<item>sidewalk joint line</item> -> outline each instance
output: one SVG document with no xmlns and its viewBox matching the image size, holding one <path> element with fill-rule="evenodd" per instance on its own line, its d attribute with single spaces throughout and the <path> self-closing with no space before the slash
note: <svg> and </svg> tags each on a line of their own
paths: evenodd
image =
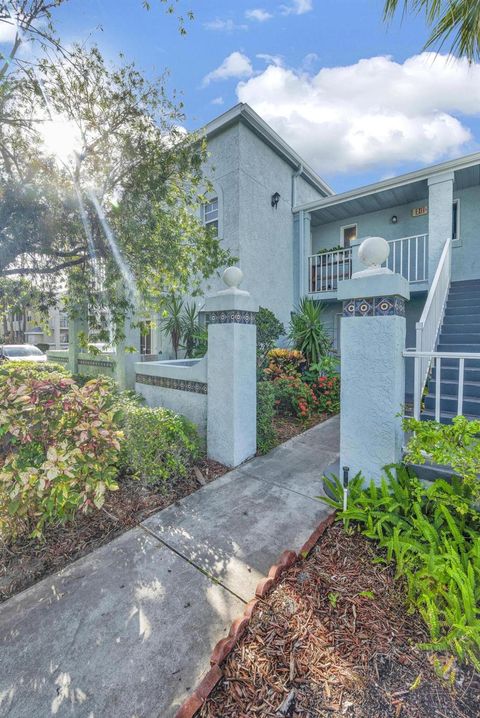
<svg viewBox="0 0 480 718">
<path fill-rule="evenodd" d="M 186 562 L 196 569 L 214 583 L 220 586 L 243 603 L 246 605 L 248 602 L 223 583 L 217 578 L 211 574 L 205 569 L 197 564 L 168 543 L 149 528 L 140 523 L 138 526 L 164 546 Z"/>
<path fill-rule="evenodd" d="M 318 502 L 318 498 L 307 495 L 302 492 L 280 483 L 266 479 L 259 478 L 259 477 L 245 470 L 241 470 L 241 473 L 245 475 L 262 483 L 266 483 L 273 486 L 284 489 L 290 492 L 311 500 L 312 501 Z M 322 487 L 319 487 L 320 492 Z"/>
</svg>

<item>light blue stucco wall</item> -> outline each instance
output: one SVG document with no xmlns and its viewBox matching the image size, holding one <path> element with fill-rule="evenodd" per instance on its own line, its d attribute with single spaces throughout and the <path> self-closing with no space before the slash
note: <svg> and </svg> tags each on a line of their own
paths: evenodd
<svg viewBox="0 0 480 718">
<path fill-rule="evenodd" d="M 423 199 L 407 205 L 400 205 L 371 213 L 353 216 L 346 219 L 314 227 L 312 225 L 312 249 L 313 253 L 326 248 L 337 246 L 341 244 L 341 227 L 357 223 L 357 234 L 359 238 L 370 236 L 381 236 L 388 240 L 428 233 L 428 216 L 412 217 L 410 211 L 414 208 L 428 205 L 428 198 Z M 392 224 L 390 220 L 393 215 L 397 216 L 398 220 L 397 224 Z"/>
<path fill-rule="evenodd" d="M 480 209 L 480 187 L 477 186 L 454 192 L 454 199 L 460 199 L 460 240 L 454 243 L 452 253 L 452 277 L 454 281 L 480 278 L 480 233 L 479 229 Z"/>
<path fill-rule="evenodd" d="M 209 162 L 204 172 L 213 182 L 214 192 L 219 198 L 219 233 L 223 246 L 227 248 L 239 259 L 238 264 L 244 273 L 244 281 L 242 285 L 260 305 L 269 308 L 287 327 L 295 301 L 295 285 L 298 275 L 298 261 L 295 269 L 294 226 L 292 210 L 292 177 L 296 170 L 291 164 L 281 157 L 246 125 L 240 122 L 215 136 L 208 142 Z M 299 176 L 296 180 L 296 203 L 310 202 L 321 197 L 321 193 Z M 211 278 L 209 291 L 222 288 L 221 279 Z M 280 193 L 280 200 L 276 209 L 271 207 L 271 197 L 276 192 Z"/>
</svg>

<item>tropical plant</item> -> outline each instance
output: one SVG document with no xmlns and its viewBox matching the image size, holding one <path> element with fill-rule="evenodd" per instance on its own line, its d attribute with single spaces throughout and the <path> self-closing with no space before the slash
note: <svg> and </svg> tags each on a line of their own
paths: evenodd
<svg viewBox="0 0 480 718">
<path fill-rule="evenodd" d="M 47 524 L 69 520 L 79 511 L 85 512 L 102 506 L 106 492 L 117 488 L 115 480 L 122 433 L 117 430 L 114 404 L 107 383 L 101 378 L 93 380 L 80 388 L 65 373 L 48 370 L 37 372 L 31 367 L 13 367 L 7 363 L 1 367 L 0 396 L 0 537 L 7 542 L 25 533 L 38 538 Z"/>
<path fill-rule="evenodd" d="M 261 381 L 257 383 L 257 452 L 260 454 L 266 454 L 276 445 L 277 440 L 273 422 L 275 415 L 275 390 L 272 382 L 268 381 Z"/>
<path fill-rule="evenodd" d="M 480 420 L 471 421 L 462 416 L 456 416 L 450 425 L 432 421 L 419 421 L 412 418 L 406 418 L 403 422 L 403 427 L 406 432 L 412 432 L 406 447 L 405 460 L 415 464 L 424 464 L 428 459 L 436 464 L 449 467 L 466 482 L 477 497 L 480 495 Z"/>
<path fill-rule="evenodd" d="M 303 382 L 299 375 L 284 375 L 277 378 L 272 382 L 275 394 L 275 406 L 277 413 L 287 415 L 292 415 L 306 422 L 312 415 L 318 411 L 318 405 L 317 398 L 314 391 L 307 383 Z"/>
<path fill-rule="evenodd" d="M 280 322 L 272 311 L 264 307 L 260 307 L 256 317 L 257 341 L 257 369 L 264 369 L 268 353 L 274 348 L 276 342 L 281 335 L 285 334 L 285 330 L 284 325 Z"/>
<path fill-rule="evenodd" d="M 164 300 L 163 305 L 163 316 L 161 328 L 163 332 L 169 336 L 176 360 L 178 357 L 178 352 L 181 343 L 183 331 L 183 299 L 173 294 Z"/>
<path fill-rule="evenodd" d="M 403 6 L 403 13 L 409 11 L 417 14 L 424 13 L 428 24 L 431 28 L 431 34 L 426 44 L 427 48 L 436 44 L 444 45 L 450 39 L 450 52 L 460 57 L 465 57 L 470 61 L 476 61 L 480 56 L 480 3 L 476 0 L 386 0 L 384 11 L 385 19 L 390 20 L 397 11 L 399 6 Z"/>
<path fill-rule="evenodd" d="M 183 307 L 183 312 L 181 316 L 181 336 L 183 344 L 182 345 L 186 353 L 186 357 L 193 357 L 195 354 L 201 329 L 197 307 L 195 303 L 191 302 L 192 303 L 186 303 Z"/>
<path fill-rule="evenodd" d="M 407 598 L 411 608 L 419 610 L 430 632 L 430 643 L 422 644 L 424 648 L 455 653 L 461 660 L 469 662 L 480 669 L 480 514 L 472 506 L 472 494 L 469 485 L 454 477 L 451 484 L 439 479 L 427 486 L 409 474 L 404 466 L 388 467 L 379 487 L 372 482 L 366 487 L 360 474 L 350 482 L 348 511 L 340 511 L 338 517 L 344 521 L 347 531 L 352 522 L 359 524 L 363 533 L 387 552 L 375 560 L 388 562 L 395 561 L 397 579 L 402 579 L 407 589 Z M 324 498 L 320 500 L 340 510 L 343 503 L 343 487 L 338 478 L 326 481 L 334 499 Z"/>
<path fill-rule="evenodd" d="M 121 424 L 125 437 L 122 444 L 121 465 L 135 477 L 149 484 L 154 484 L 166 489 L 168 483 L 185 477 L 194 461 L 199 456 L 200 444 L 196 427 L 184 417 L 164 408 L 141 407 L 131 402 L 123 405 Z"/>
<path fill-rule="evenodd" d="M 303 298 L 291 317 L 289 335 L 296 349 L 302 352 L 306 359 L 308 364 L 318 363 L 322 357 L 330 353 L 332 344 L 331 339 L 326 329 L 322 320 L 322 304 L 309 298 Z"/>
<path fill-rule="evenodd" d="M 301 352 L 297 350 L 276 348 L 269 351 L 267 356 L 268 360 L 268 366 L 264 373 L 270 379 L 274 379 L 286 375 L 290 376 L 302 373 L 306 367 L 306 361 L 304 356 Z"/>
</svg>

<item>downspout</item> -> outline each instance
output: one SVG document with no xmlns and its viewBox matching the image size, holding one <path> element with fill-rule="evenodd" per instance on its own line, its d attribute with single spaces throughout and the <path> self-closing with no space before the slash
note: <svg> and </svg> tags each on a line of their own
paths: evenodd
<svg viewBox="0 0 480 718">
<path fill-rule="evenodd" d="M 301 163 L 298 168 L 292 175 L 292 187 L 291 198 L 292 210 L 296 206 L 297 202 L 297 184 L 296 179 L 302 174 L 304 169 Z"/>
</svg>

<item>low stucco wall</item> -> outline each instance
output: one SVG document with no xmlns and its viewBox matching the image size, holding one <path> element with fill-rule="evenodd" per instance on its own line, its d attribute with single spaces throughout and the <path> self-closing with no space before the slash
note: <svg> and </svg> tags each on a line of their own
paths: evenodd
<svg viewBox="0 0 480 718">
<path fill-rule="evenodd" d="M 113 377 L 115 370 L 115 362 L 113 353 L 104 353 L 97 355 L 86 353 L 80 353 L 78 356 L 78 372 L 81 376 L 92 377 L 103 375 Z M 60 363 L 68 367 L 69 358 L 68 351 L 62 351 L 52 350 L 47 352 L 47 357 L 48 361 Z"/>
<path fill-rule="evenodd" d="M 143 396 L 150 407 L 164 407 L 183 415 L 196 425 L 201 436 L 205 437 L 207 432 L 208 389 L 207 378 L 207 357 L 197 360 L 180 360 L 149 362 L 136 362 L 135 367 L 135 391 Z"/>
</svg>

